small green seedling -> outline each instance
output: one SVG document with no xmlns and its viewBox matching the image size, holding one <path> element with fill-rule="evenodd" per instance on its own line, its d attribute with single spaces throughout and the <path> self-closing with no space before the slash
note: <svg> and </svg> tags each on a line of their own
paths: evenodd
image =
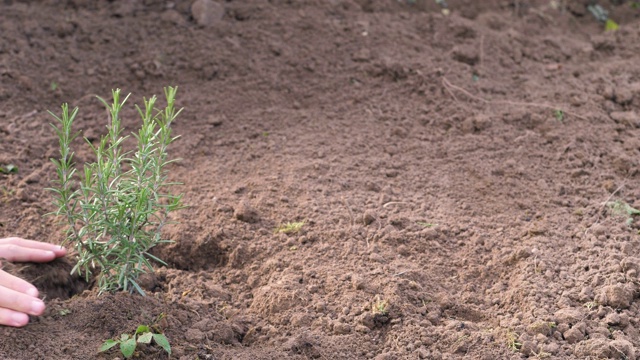
<svg viewBox="0 0 640 360">
<path fill-rule="evenodd" d="M 607 205 L 610 209 L 611 213 L 616 216 L 624 216 L 626 219 L 626 223 L 629 227 L 633 222 L 633 216 L 640 215 L 640 210 L 636 209 L 631 206 L 626 202 L 619 200 L 611 202 L 608 202 Z"/>
<path fill-rule="evenodd" d="M 290 234 L 299 232 L 302 227 L 303 227 L 305 223 L 304 221 L 302 222 L 288 222 L 277 227 L 276 232 L 277 233 L 281 233 Z"/>
<path fill-rule="evenodd" d="M 616 22 L 611 19 L 607 19 L 605 23 L 605 31 L 609 32 L 610 31 L 615 31 L 619 29 L 619 26 Z"/>
<path fill-rule="evenodd" d="M 388 315 L 388 307 L 389 305 L 387 300 L 381 299 L 378 297 L 375 298 L 377 299 L 373 302 L 372 306 L 372 310 L 373 314 L 377 314 L 385 316 Z"/>
<path fill-rule="evenodd" d="M 522 342 L 521 344 L 518 340 L 519 335 L 512 331 L 507 332 L 507 346 L 511 351 L 516 352 L 522 347 Z"/>
<path fill-rule="evenodd" d="M 1 186 L 0 188 L 0 192 L 2 195 L 3 200 L 6 202 L 10 199 L 9 198 L 15 194 L 15 190 L 7 188 L 6 186 Z"/>
<path fill-rule="evenodd" d="M 604 24 L 605 30 L 607 32 L 611 31 L 615 31 L 619 29 L 619 25 L 613 20 L 609 17 L 609 13 L 606 9 L 601 6 L 597 4 L 593 4 L 587 6 L 588 11 L 593 15 L 595 19 Z"/>
<path fill-rule="evenodd" d="M 591 301 L 584 304 L 585 308 L 587 308 L 588 311 L 591 311 L 599 305 L 598 302 L 594 301 Z"/>
<path fill-rule="evenodd" d="M 607 10 L 601 6 L 597 4 L 587 5 L 587 10 L 591 13 L 596 20 L 602 23 L 604 23 L 607 21 L 609 14 Z"/>
<path fill-rule="evenodd" d="M 120 339 L 110 339 L 105 341 L 99 348 L 99 352 L 104 352 L 119 344 L 121 352 L 125 358 L 130 358 L 134 353 L 138 343 L 147 344 L 151 344 L 152 341 L 161 347 L 171 356 L 171 349 L 169 341 L 164 334 L 156 332 L 146 325 L 140 325 L 132 336 L 126 333 L 121 334 Z"/>
<path fill-rule="evenodd" d="M 540 349 L 538 353 L 533 352 L 533 356 L 534 355 L 536 359 L 546 359 L 551 357 L 551 354 Z"/>
<path fill-rule="evenodd" d="M 437 224 L 433 223 L 423 222 L 417 221 L 419 222 L 415 222 L 419 225 L 426 228 L 431 228 L 437 226 Z"/>
<path fill-rule="evenodd" d="M 565 117 L 565 115 L 564 111 L 558 109 L 554 111 L 554 116 L 559 122 L 563 122 Z"/>
<path fill-rule="evenodd" d="M 12 164 L 6 164 L 8 165 L 0 166 L 0 173 L 10 174 L 11 173 L 17 173 L 18 171 L 18 167 Z"/>
</svg>

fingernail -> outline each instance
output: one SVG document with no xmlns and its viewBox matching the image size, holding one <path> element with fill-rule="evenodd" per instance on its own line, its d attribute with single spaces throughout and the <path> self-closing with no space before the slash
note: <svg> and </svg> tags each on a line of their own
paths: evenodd
<svg viewBox="0 0 640 360">
<path fill-rule="evenodd" d="M 36 315 L 40 315 L 44 310 L 45 306 L 43 302 L 39 300 L 35 300 L 37 301 L 32 301 L 31 306 L 31 314 Z"/>
<path fill-rule="evenodd" d="M 27 294 L 33 297 L 38 297 L 39 293 L 37 289 L 35 288 L 30 288 L 26 291 L 26 295 Z"/>
</svg>

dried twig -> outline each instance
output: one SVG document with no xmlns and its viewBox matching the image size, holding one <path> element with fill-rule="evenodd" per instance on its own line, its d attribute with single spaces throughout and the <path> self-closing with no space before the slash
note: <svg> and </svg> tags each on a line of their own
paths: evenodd
<svg viewBox="0 0 640 360">
<path fill-rule="evenodd" d="M 607 199 L 602 203 L 600 208 L 599 208 L 597 213 L 597 217 L 594 223 L 586 229 L 584 233 L 586 237 L 588 232 L 591 228 L 599 223 L 601 215 L 602 212 L 613 196 L 621 190 L 625 185 L 625 183 L 623 183 L 611 193 Z"/>
<path fill-rule="evenodd" d="M 481 69 L 484 56 L 484 35 L 482 35 L 480 39 L 480 46 L 478 63 L 478 67 Z"/>
<path fill-rule="evenodd" d="M 350 218 L 351 222 L 351 226 L 352 228 L 355 224 L 355 219 L 352 211 L 347 200 L 343 197 L 342 199 L 343 205 L 347 208 Z"/>
<path fill-rule="evenodd" d="M 408 204 L 408 202 L 396 201 L 391 201 L 382 205 L 384 209 L 391 205 L 406 204 Z"/>
<path fill-rule="evenodd" d="M 543 108 L 551 110 L 562 110 L 566 114 L 587 121 L 589 120 L 583 116 L 573 112 L 565 110 L 558 106 L 541 103 L 519 102 L 510 101 L 506 100 L 488 100 L 481 97 L 473 94 L 461 87 L 455 85 L 450 82 L 444 77 L 442 79 L 442 83 L 445 88 L 452 96 L 457 103 L 458 99 L 452 93 L 452 89 L 460 92 L 470 98 L 486 104 L 503 105 L 522 106 Z"/>
</svg>

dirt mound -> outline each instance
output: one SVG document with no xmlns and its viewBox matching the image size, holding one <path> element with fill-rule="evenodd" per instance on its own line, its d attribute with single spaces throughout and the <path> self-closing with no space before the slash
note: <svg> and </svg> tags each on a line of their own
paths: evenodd
<svg viewBox="0 0 640 360">
<path fill-rule="evenodd" d="M 634 359 L 640 350 L 639 223 L 625 205 L 639 208 L 640 102 L 640 11 L 623 2 L 601 2 L 621 28 L 607 33 L 582 1 L 448 1 L 446 9 L 434 1 L 360 0 L 308 1 L 161 1 L 91 2 L 78 0 L 26 2 L 9 0 L 0 6 L 0 166 L 15 164 L 18 173 L 0 173 L 0 234 L 60 243 L 63 235 L 52 217 L 41 217 L 53 209 L 46 188 L 55 174 L 49 160 L 58 153 L 47 110 L 57 110 L 63 101 L 82 108 L 76 124 L 91 141 L 104 133 L 105 111 L 93 95 L 108 96 L 113 87 L 133 93 L 131 100 L 160 93 L 164 85 L 179 85 L 177 104 L 185 108 L 173 131 L 182 136 L 171 154 L 184 159 L 169 169 L 189 208 L 178 213 L 164 235 L 175 241 L 152 250 L 168 263 L 141 281 L 148 297 L 120 293 L 101 296 L 67 274 L 69 262 L 24 267 L 16 263 L 12 269 L 35 282 L 47 295 L 47 312 L 23 329 L 1 328 L 0 357 L 10 359 L 57 359 L 116 358 L 118 351 L 96 354 L 102 341 L 146 324 L 166 333 L 176 359 L 418 359 L 599 358 Z M 140 347 L 138 358 L 168 358 L 159 347 Z M 75 144 L 78 164 L 92 157 L 80 138 Z M 129 106 L 123 123 L 128 130 L 136 128 L 136 111 Z M 283 224 L 304 223 L 298 230 L 282 231 Z"/>
</svg>

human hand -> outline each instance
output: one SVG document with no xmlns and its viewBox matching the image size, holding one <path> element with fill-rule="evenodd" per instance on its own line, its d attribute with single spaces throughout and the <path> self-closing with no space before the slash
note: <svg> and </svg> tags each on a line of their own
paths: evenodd
<svg viewBox="0 0 640 360">
<path fill-rule="evenodd" d="M 19 327 L 26 325 L 29 321 L 29 315 L 39 316 L 44 312 L 45 306 L 44 302 L 38 298 L 38 291 L 33 285 L 26 281 L 0 270 L 0 325 L 5 325 Z M 13 237 L 9 238 L 0 239 L 0 257 L 9 261 L 16 262 L 46 262 L 51 261 L 66 254 L 66 249 L 56 245 Z"/>
</svg>

